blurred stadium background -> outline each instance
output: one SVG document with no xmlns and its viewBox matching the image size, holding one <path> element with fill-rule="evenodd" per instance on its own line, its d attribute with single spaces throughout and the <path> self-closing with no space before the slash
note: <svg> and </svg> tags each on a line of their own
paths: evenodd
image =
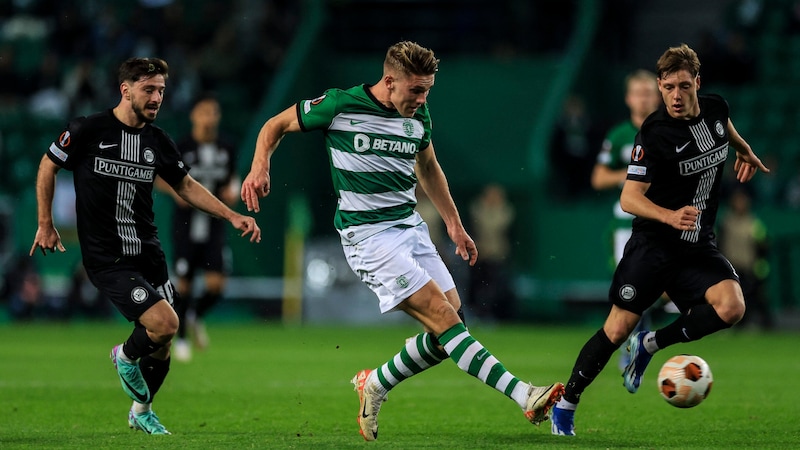
<svg viewBox="0 0 800 450">
<path fill-rule="evenodd" d="M 317 97 L 324 89 L 378 81 L 384 50 L 398 40 L 409 38 L 435 50 L 442 61 L 430 99 L 439 158 L 470 232 L 469 206 L 487 184 L 502 185 L 516 211 L 507 261 L 515 300 L 506 307 L 512 320 L 567 323 L 601 320 L 610 273 L 606 235 L 615 193 L 592 192 L 587 178 L 605 130 L 628 115 L 623 99 L 623 77 L 636 68 L 652 69 L 662 50 L 685 41 L 697 50 L 702 61 L 703 91 L 726 95 L 736 126 L 774 173 L 757 176 L 752 185 L 755 212 L 767 227 L 769 248 L 763 268 L 766 298 L 778 326 L 797 327 L 800 303 L 800 169 L 800 141 L 794 130 L 800 121 L 800 0 L 729 0 L 650 2 L 627 0 L 436 0 L 224 0 L 0 0 L 0 245 L 3 278 L 0 323 L 15 319 L 14 304 L 30 302 L 25 318 L 117 317 L 81 280 L 68 173 L 61 171 L 59 181 L 67 185 L 56 198 L 56 220 L 68 253 L 27 257 L 36 226 L 34 181 L 39 159 L 70 117 L 114 106 L 119 98 L 114 71 L 129 56 L 157 56 L 168 60 L 171 70 L 165 103 L 156 123 L 177 139 L 189 131 L 188 104 L 200 92 L 213 89 L 223 101 L 223 128 L 240 139 L 239 174 L 247 173 L 256 133 L 265 119 L 300 99 Z M 256 248 L 230 234 L 234 261 L 232 278 L 217 317 L 277 317 L 296 322 L 372 322 L 379 316 L 373 299 L 344 263 L 331 222 L 335 202 L 319 134 L 289 136 L 273 159 L 273 190 L 257 217 L 265 238 Z M 158 194 L 155 207 L 166 252 L 170 252 L 169 226 L 170 198 Z M 452 266 L 464 298 L 468 297 L 469 271 L 457 263 Z M 566 117 L 564 105 L 578 105 L 579 117 Z"/>
</svg>

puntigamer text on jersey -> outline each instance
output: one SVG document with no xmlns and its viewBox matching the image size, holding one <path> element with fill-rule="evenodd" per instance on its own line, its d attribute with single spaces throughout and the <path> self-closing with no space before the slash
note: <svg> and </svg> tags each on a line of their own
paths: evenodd
<svg viewBox="0 0 800 450">
<path fill-rule="evenodd" d="M 154 181 L 154 168 L 130 163 L 100 158 L 95 158 L 94 172 L 99 174 L 127 180 L 131 181 L 150 182 Z"/>
<path fill-rule="evenodd" d="M 702 154 L 688 160 L 682 161 L 679 163 L 680 173 L 683 176 L 691 175 L 700 172 L 717 165 L 725 162 L 728 155 L 728 145 L 727 143 L 709 153 Z"/>
</svg>

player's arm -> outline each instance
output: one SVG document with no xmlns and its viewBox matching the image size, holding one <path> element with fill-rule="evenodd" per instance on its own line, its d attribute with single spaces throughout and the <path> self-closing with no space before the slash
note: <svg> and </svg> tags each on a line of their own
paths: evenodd
<svg viewBox="0 0 800 450">
<path fill-rule="evenodd" d="M 261 231 L 254 218 L 240 214 L 234 211 L 227 206 L 220 200 L 212 194 L 200 183 L 195 180 L 192 176 L 188 174 L 172 187 L 181 198 L 194 207 L 210 215 L 227 220 L 237 229 L 242 231 L 241 237 L 250 234 L 250 242 L 260 242 L 261 238 Z"/>
<path fill-rule="evenodd" d="M 164 179 L 157 175 L 154 182 L 154 185 L 158 191 L 160 191 L 169 194 L 178 205 L 183 208 L 187 208 L 191 206 L 181 198 L 175 191 Z"/>
<path fill-rule="evenodd" d="M 645 195 L 650 186 L 650 183 L 632 180 L 628 179 L 624 184 L 620 199 L 620 204 L 623 210 L 638 217 L 663 223 L 679 230 L 694 230 L 697 219 L 701 211 L 693 206 L 685 206 L 677 210 L 667 209 L 655 204 Z"/>
<path fill-rule="evenodd" d="M 56 175 L 60 167 L 53 162 L 46 154 L 41 159 L 37 175 L 36 184 L 37 210 L 37 219 L 38 225 L 33 244 L 28 255 L 33 256 L 37 247 L 41 249 L 42 254 L 45 255 L 48 249 L 52 254 L 57 249 L 61 252 L 65 252 L 60 236 L 54 225 L 52 213 L 52 205 L 55 193 Z"/>
<path fill-rule="evenodd" d="M 602 163 L 596 163 L 591 174 L 591 184 L 594 190 L 602 190 L 621 187 L 625 181 L 627 174 L 627 169 L 614 170 Z"/>
<path fill-rule="evenodd" d="M 734 169 L 737 173 L 737 179 L 742 183 L 750 180 L 758 170 L 769 173 L 770 171 L 753 152 L 750 146 L 741 136 L 735 128 L 730 118 L 727 124 L 727 128 L 730 144 L 736 150 L 736 160 L 734 164 Z"/>
<path fill-rule="evenodd" d="M 250 171 L 242 184 L 241 191 L 241 198 L 246 204 L 248 211 L 260 212 L 259 199 L 269 194 L 270 190 L 270 179 L 269 174 L 271 157 L 286 133 L 301 131 L 296 111 L 297 105 L 293 105 L 266 121 L 259 132 L 256 142 L 255 149 Z"/>
<path fill-rule="evenodd" d="M 435 155 L 433 144 L 431 142 L 428 147 L 418 153 L 416 157 L 417 161 L 415 170 L 419 183 L 436 208 L 445 223 L 449 237 L 456 245 L 455 253 L 471 265 L 475 264 L 478 255 L 475 243 L 465 230 L 458 211 L 451 195 L 446 177 Z"/>
</svg>

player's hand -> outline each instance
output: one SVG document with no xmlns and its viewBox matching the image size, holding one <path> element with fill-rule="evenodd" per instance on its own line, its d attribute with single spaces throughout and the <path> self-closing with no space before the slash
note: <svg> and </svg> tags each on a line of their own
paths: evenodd
<svg viewBox="0 0 800 450">
<path fill-rule="evenodd" d="M 765 173 L 771 172 L 754 153 L 750 152 L 749 154 L 736 154 L 736 159 L 734 163 L 734 169 L 737 173 L 736 179 L 742 183 L 749 181 L 756 173 L 759 170 Z"/>
<path fill-rule="evenodd" d="M 38 227 L 33 243 L 28 256 L 33 256 L 37 246 L 41 251 L 45 257 L 48 252 L 53 253 L 57 250 L 63 253 L 66 250 L 62 243 L 58 231 L 53 227 L 46 228 Z"/>
<path fill-rule="evenodd" d="M 451 238 L 456 245 L 455 254 L 461 257 L 463 261 L 468 261 L 470 266 L 474 266 L 478 257 L 478 253 L 476 245 L 472 239 L 462 227 L 462 229 L 452 234 Z"/>
<path fill-rule="evenodd" d="M 260 211 L 259 203 L 259 199 L 267 196 L 270 191 L 270 179 L 268 171 L 255 170 L 251 170 L 243 182 L 241 190 L 241 199 L 245 204 L 248 211 L 253 211 L 257 213 Z"/>
<path fill-rule="evenodd" d="M 250 234 L 250 242 L 254 242 L 259 243 L 261 240 L 261 231 L 254 218 L 249 216 L 241 215 L 236 215 L 231 221 L 232 225 L 238 230 L 242 231 L 241 237 L 244 237 Z"/>
<path fill-rule="evenodd" d="M 701 211 L 697 208 L 693 206 L 685 206 L 671 213 L 668 220 L 669 225 L 676 229 L 684 231 L 692 231 L 696 230 L 698 221 Z"/>
</svg>

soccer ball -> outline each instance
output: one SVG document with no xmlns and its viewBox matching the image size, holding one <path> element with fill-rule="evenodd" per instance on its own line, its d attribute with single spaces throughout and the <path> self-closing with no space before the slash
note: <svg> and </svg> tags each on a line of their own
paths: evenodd
<svg viewBox="0 0 800 450">
<path fill-rule="evenodd" d="M 658 388 L 663 398 L 670 404 L 679 408 L 688 408 L 696 406 L 708 396 L 713 383 L 713 375 L 706 361 L 697 356 L 684 354 L 675 356 L 666 361 L 660 370 L 658 377 Z"/>
</svg>

